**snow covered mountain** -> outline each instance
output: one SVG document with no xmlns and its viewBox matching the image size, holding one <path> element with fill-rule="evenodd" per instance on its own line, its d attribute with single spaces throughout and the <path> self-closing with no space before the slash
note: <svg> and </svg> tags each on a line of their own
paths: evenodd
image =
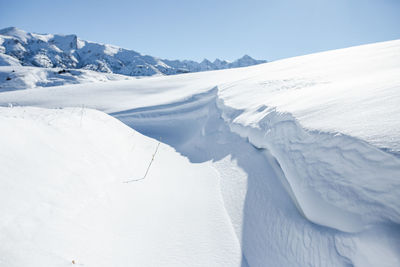
<svg viewBox="0 0 400 267">
<path fill-rule="evenodd" d="M 273 266 L 354 267 L 399 267 L 400 260 L 400 40 L 396 40 L 297 57 L 251 67 L 111 82 L 70 85 L 0 93 L 0 206 L 2 217 L 0 221 L 0 265 L 9 266 L 153 266 L 221 266 L 244 267 Z"/>
<path fill-rule="evenodd" d="M 256 60 L 247 55 L 235 61 L 231 62 L 224 61 L 217 59 L 212 63 L 206 59 L 199 63 L 194 61 L 186 60 L 181 61 L 177 60 L 165 60 L 150 56 L 141 54 L 132 50 L 124 49 L 116 46 L 85 41 L 80 39 L 75 35 L 61 35 L 28 33 L 14 27 L 11 27 L 0 30 L 0 55 L 4 54 L 0 59 L 0 66 L 4 66 L 17 64 L 27 66 L 34 66 L 48 68 L 53 68 L 57 67 L 61 68 L 94 70 L 100 72 L 120 74 L 131 76 L 150 76 L 158 74 L 170 75 L 182 73 L 243 67 L 258 64 L 265 63 L 265 60 Z"/>
</svg>

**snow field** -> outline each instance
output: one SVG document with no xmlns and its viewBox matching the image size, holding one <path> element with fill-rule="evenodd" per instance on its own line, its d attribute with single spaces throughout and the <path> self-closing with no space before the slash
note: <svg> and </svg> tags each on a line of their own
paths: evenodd
<svg viewBox="0 0 400 267">
<path fill-rule="evenodd" d="M 140 266 L 231 266 L 240 265 L 241 251 L 229 219 L 224 208 L 218 185 L 218 175 L 209 164 L 192 164 L 169 147 L 161 143 L 147 177 L 139 182 L 123 183 L 127 180 L 143 176 L 150 161 L 158 142 L 136 132 L 113 118 L 94 110 L 79 108 L 49 110 L 34 108 L 0 108 L 1 139 L 1 204 L 2 218 L 0 226 L 1 230 L 0 266 L 72 266 L 72 261 L 81 266 L 124 266 L 128 263 L 134 263 Z"/>
<path fill-rule="evenodd" d="M 99 192 L 113 190 L 111 203 L 95 210 L 86 220 L 106 222 L 104 214 L 113 214 L 113 226 L 100 224 L 101 232 L 109 232 L 107 241 L 122 249 L 115 254 L 99 246 L 92 249 L 103 252 L 105 262 L 109 263 L 117 257 L 122 265 L 127 262 L 137 262 L 149 266 L 161 262 L 175 266 L 201 265 L 236 266 L 400 266 L 399 222 L 400 218 L 400 161 L 399 157 L 400 131 L 400 40 L 309 55 L 246 68 L 127 81 L 73 85 L 0 93 L 0 105 L 51 107 L 86 106 L 106 112 L 154 140 L 138 135 L 149 144 L 140 155 L 125 151 L 130 143 L 140 144 L 143 140 L 109 138 L 121 141 L 121 151 L 114 151 L 114 145 L 105 148 L 103 154 L 93 149 L 96 159 L 102 154 L 112 156 L 90 161 L 81 170 L 95 177 L 109 173 L 107 185 L 99 186 Z M 145 171 L 160 137 L 163 143 L 150 170 L 151 179 L 144 179 L 143 189 L 128 194 L 120 177 L 137 177 L 132 161 L 141 163 L 139 170 Z M 12 177 L 21 172 L 23 177 L 36 172 L 25 157 L 23 146 L 16 150 L 13 162 L 3 153 L 7 168 L 1 171 L 14 170 L 3 177 Z M 136 243 L 124 235 L 130 231 L 137 234 L 138 228 L 146 233 L 138 239 L 143 243 L 144 257 L 130 258 L 131 248 L 141 251 Z M 137 216 L 153 210 L 151 223 L 139 223 L 136 216 L 125 214 L 132 207 Z M 13 151 L 7 136 L 16 136 L 14 128 L 2 140 L 7 151 Z M 130 163 L 108 171 L 109 164 L 124 164 L 120 155 L 126 155 Z M 81 258 L 88 263 L 97 263 L 93 252 Z M 78 151 L 91 151 L 79 138 Z M 97 125 L 90 128 L 97 133 L 111 129 Z M 173 202 L 174 210 L 165 204 L 177 195 L 182 197 Z M 59 160 L 60 169 L 65 168 L 65 162 L 75 162 L 64 158 Z M 97 241 L 96 235 L 89 231 L 86 240 Z M 165 253 L 154 258 L 154 252 L 166 247 Z M 6 253 L 20 251 L 15 242 L 5 242 L 16 245 Z M 182 238 L 176 227 L 187 227 Z M 25 108 L 2 109 L 4 114 Z M 47 253 L 51 246 L 44 245 L 38 250 Z M 43 168 L 43 176 L 57 172 Z M 36 231 L 34 226 L 24 231 L 29 235 Z M 41 151 L 42 147 L 33 147 L 26 151 Z M 148 207 L 130 204 L 144 201 Z M 56 146 L 53 151 L 64 151 L 58 155 L 69 154 Z M 7 233 L 18 233 L 15 229 L 7 228 Z M 71 239 L 60 234 L 59 241 Z M 168 151 L 163 161 L 156 160 Z M 75 124 L 83 117 L 76 114 Z M 191 215 L 188 210 L 202 211 Z M 122 239 L 112 231 L 124 234 Z M 7 210 L 13 219 L 14 210 Z M 26 129 L 25 134 L 30 136 L 31 129 Z M 150 245 L 156 240 L 160 247 Z M 50 152 L 43 151 L 46 160 Z M 169 223 L 159 223 L 167 217 Z M 165 237 L 168 228 L 172 236 Z M 69 250 L 60 248 L 59 254 Z M 89 109 L 75 108 L 76 112 Z M 155 192 L 149 198 L 146 192 Z M 123 207 L 119 213 L 113 209 Z M 62 256 L 66 263 L 69 256 Z M 43 231 L 52 227 L 45 225 Z M 148 155 L 145 161 L 141 154 Z"/>
<path fill-rule="evenodd" d="M 48 68 L 13 66 L 0 66 L 0 92 L 29 89 L 45 87 L 56 86 L 71 84 L 80 84 L 94 82 L 101 82 L 134 79 L 131 77 L 115 74 L 103 73 L 87 70 L 79 70 L 55 68 Z"/>
</svg>

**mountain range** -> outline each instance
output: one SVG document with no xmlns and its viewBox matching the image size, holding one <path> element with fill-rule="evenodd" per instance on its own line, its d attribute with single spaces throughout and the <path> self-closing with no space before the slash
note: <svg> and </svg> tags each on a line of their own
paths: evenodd
<svg viewBox="0 0 400 267">
<path fill-rule="evenodd" d="M 234 68 L 249 66 L 268 62 L 265 60 L 257 60 L 247 55 L 232 62 L 218 59 L 212 62 L 206 59 L 200 62 L 189 60 L 169 60 L 141 54 L 135 51 L 122 48 L 112 45 L 104 44 L 82 40 L 75 35 L 45 34 L 29 33 L 14 27 L 10 27 L 0 30 L 0 66 L 16 65 L 42 67 L 43 68 L 59 68 L 82 69 L 91 70 L 106 73 L 112 73 L 133 76 L 169 75 L 183 73 Z"/>
</svg>

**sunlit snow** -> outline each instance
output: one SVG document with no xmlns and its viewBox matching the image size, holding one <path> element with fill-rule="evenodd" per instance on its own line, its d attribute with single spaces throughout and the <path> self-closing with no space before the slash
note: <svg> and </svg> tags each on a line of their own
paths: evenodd
<svg viewBox="0 0 400 267">
<path fill-rule="evenodd" d="M 378 266 L 400 266 L 400 41 L 396 40 L 298 57 L 245 68 L 128 80 L 100 82 L 4 92 L 0 93 L 0 109 L 1 211 L 4 218 L 1 222 L 0 264 L 7 266 L 67 266 L 73 262 L 86 266 Z M 146 178 L 129 184 L 125 181 L 142 178 L 152 161 Z"/>
</svg>

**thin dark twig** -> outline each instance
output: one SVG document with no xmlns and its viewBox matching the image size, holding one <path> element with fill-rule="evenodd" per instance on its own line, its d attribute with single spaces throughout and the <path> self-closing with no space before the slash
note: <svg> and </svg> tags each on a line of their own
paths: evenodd
<svg viewBox="0 0 400 267">
<path fill-rule="evenodd" d="M 136 181 L 139 181 L 145 179 L 154 160 L 156 154 L 158 150 L 160 143 L 161 142 L 159 142 L 156 147 L 155 151 L 149 164 L 143 177 L 142 178 L 127 180 L 128 181 L 124 181 L 124 183 L 128 183 Z"/>
</svg>

